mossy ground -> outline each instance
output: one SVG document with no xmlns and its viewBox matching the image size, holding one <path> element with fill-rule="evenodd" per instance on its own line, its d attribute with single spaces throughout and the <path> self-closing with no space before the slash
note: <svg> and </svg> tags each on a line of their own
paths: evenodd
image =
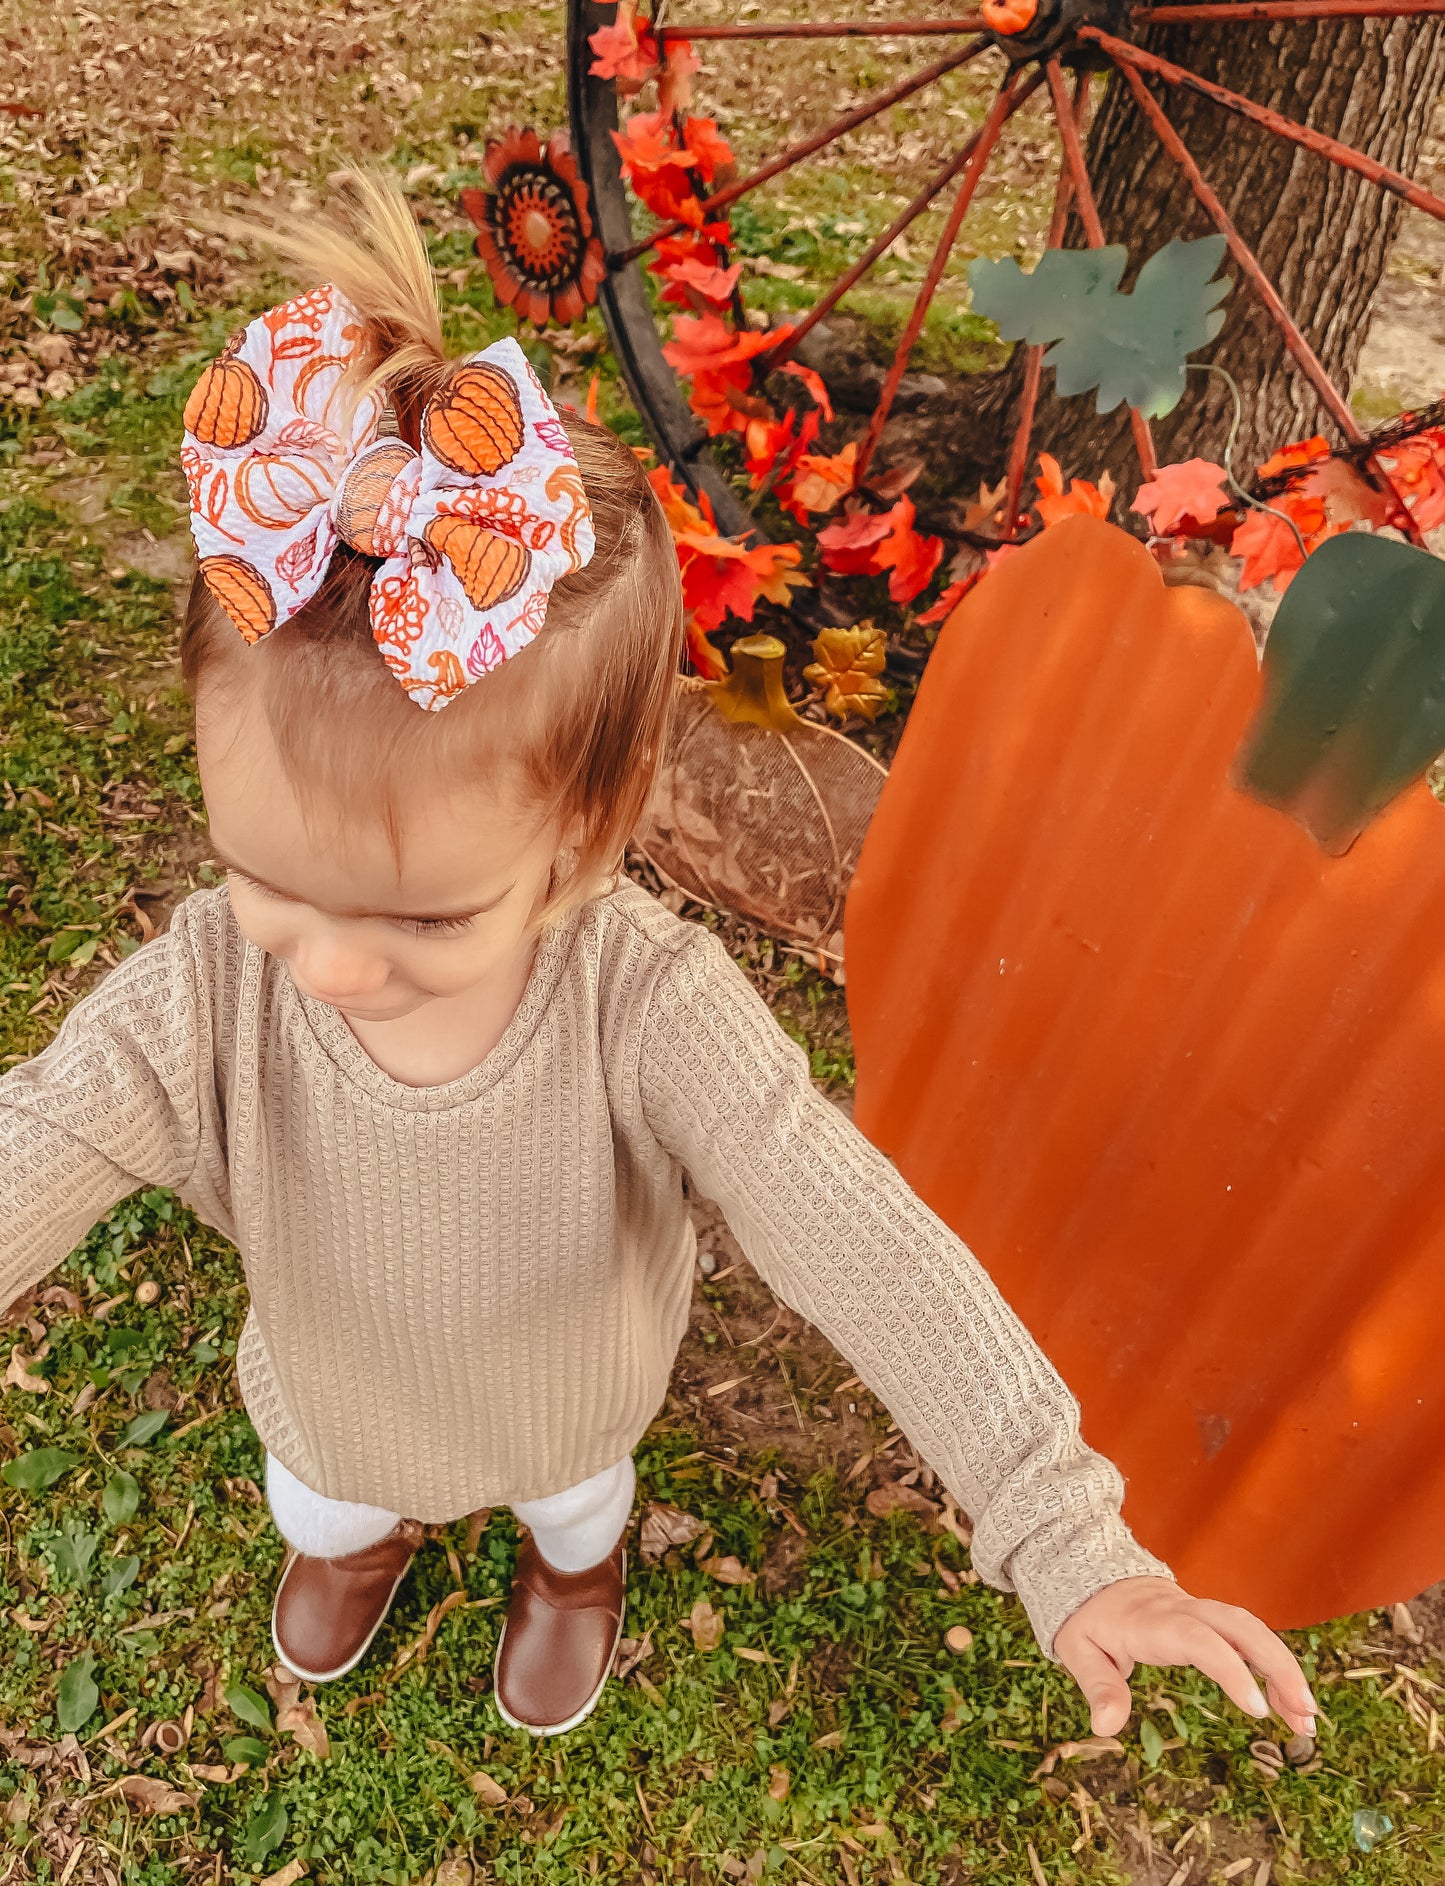
<svg viewBox="0 0 1445 1886">
<path fill-rule="evenodd" d="M 489 1664 L 515 1544 L 509 1518 L 430 1540 L 367 1664 L 315 1702 L 286 1732 L 266 1694 L 269 1604 L 282 1549 L 257 1493 L 261 1452 L 236 1396 L 233 1355 L 246 1297 L 235 1253 L 158 1192 L 119 1206 L 0 1335 L 0 1458 L 29 1461 L 0 1499 L 0 1879 L 149 1886 L 310 1875 L 332 1881 L 509 1880 L 1098 1883 L 1349 1879 L 1414 1886 L 1445 1875 L 1445 1792 L 1432 1715 L 1438 1661 L 1370 1617 L 1297 1639 L 1325 1700 L 1318 1772 L 1264 1780 L 1247 1753 L 1253 1730 L 1196 1680 L 1143 1672 L 1137 1721 L 1119 1750 L 1045 1761 L 1087 1728 L 1071 1685 L 1040 1658 L 1016 1605 L 972 1581 L 960 1542 L 905 1513 L 873 1517 L 862 1495 L 900 1478 L 929 1486 L 842 1364 L 795 1331 L 769 1337 L 767 1308 L 742 1271 L 702 1286 L 680 1390 L 639 1457 L 645 1496 L 695 1515 L 752 1582 L 720 1584 L 686 1551 L 635 1564 L 630 1629 L 638 1654 L 592 1721 L 558 1744 L 536 1744 L 503 1729 L 489 1699 Z M 187 540 L 175 456 L 181 404 L 201 364 L 276 284 L 200 221 L 203 209 L 319 193 L 329 168 L 362 155 L 395 165 L 424 209 L 454 339 L 477 345 L 511 325 L 493 306 L 451 197 L 476 171 L 486 132 L 512 117 L 561 122 L 560 11 L 386 4 L 111 4 L 103 17 L 0 0 L 9 89 L 44 115 L 0 120 L 0 198 L 5 204 L 0 366 L 28 397 L 0 399 L 0 1064 L 42 1047 L 71 1003 L 205 876 L 206 836 L 172 642 Z M 930 153 L 920 148 L 852 220 L 817 186 L 749 226 L 751 251 L 810 268 L 855 250 Z M 827 1079 L 848 1083 L 852 1056 L 836 999 L 756 944 L 750 964 Z M 594 321 L 537 359 L 579 401 L 596 369 L 603 415 L 641 444 Z M 979 346 L 962 303 L 944 295 L 928 347 Z M 1031 159 L 1016 178 L 1025 215 L 1001 198 L 1000 248 L 1038 216 Z M 1355 1839 L 1360 1810 L 1394 1823 L 1368 1856 Z M 838 1450 L 850 1419 L 866 1437 L 855 1473 Z M 159 1722 L 188 1730 L 177 1755 L 155 1746 Z M 944 1643 L 959 1623 L 973 1634 L 965 1653 Z M 751 1402 L 726 1389 L 742 1367 Z"/>
</svg>

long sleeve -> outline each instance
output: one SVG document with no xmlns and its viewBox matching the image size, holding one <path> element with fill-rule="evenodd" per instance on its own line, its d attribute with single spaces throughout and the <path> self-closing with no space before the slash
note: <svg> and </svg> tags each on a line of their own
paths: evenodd
<svg viewBox="0 0 1445 1886">
<path fill-rule="evenodd" d="M 202 1077 L 197 967 L 184 921 L 128 957 L 72 1009 L 53 1040 L 42 1052 L 0 1078 L 0 1309 L 43 1278 L 119 1200 L 143 1185 L 184 1186 L 196 1163 L 200 1130 L 199 1082 Z"/>
<path fill-rule="evenodd" d="M 1122 1480 L 1114 1466 L 1081 1442 L 1078 1408 L 1055 1371 L 964 1244 L 914 1195 L 893 1166 L 813 1086 L 803 1052 L 788 1039 L 717 940 L 700 930 L 682 946 L 655 988 L 640 1062 L 644 1111 L 659 1142 L 721 1208 L 745 1252 L 779 1298 L 810 1320 L 850 1361 L 974 1522 L 974 1566 L 991 1584 L 1018 1591 L 1046 1654 L 1062 1621 L 1088 1597 L 1123 1576 L 1168 1572 L 1136 1543 L 1121 1517 Z"/>
</svg>

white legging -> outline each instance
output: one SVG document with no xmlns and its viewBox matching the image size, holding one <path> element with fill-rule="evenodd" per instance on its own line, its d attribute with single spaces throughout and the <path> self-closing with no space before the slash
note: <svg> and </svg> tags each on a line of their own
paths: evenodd
<svg viewBox="0 0 1445 1886">
<path fill-rule="evenodd" d="M 515 1504 L 512 1511 L 531 1531 L 543 1560 L 563 1574 L 584 1571 L 608 1558 L 626 1526 L 635 1493 L 635 1471 L 630 1455 L 601 1473 L 556 1494 Z M 268 1453 L 266 1460 L 266 1491 L 273 1518 L 282 1537 L 298 1551 L 310 1557 L 341 1558 L 376 1544 L 394 1528 L 400 1516 L 386 1509 L 334 1500 L 313 1492 Z"/>
</svg>

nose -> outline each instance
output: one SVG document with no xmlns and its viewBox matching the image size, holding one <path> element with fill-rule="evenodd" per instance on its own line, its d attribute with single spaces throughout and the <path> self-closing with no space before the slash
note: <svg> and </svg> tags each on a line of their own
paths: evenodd
<svg viewBox="0 0 1445 1886">
<path fill-rule="evenodd" d="M 373 952 L 360 949 L 333 932 L 304 935 L 298 942 L 292 960 L 293 971 L 307 990 L 319 1000 L 333 1006 L 362 1003 L 378 994 L 389 977 L 389 964 Z"/>
</svg>

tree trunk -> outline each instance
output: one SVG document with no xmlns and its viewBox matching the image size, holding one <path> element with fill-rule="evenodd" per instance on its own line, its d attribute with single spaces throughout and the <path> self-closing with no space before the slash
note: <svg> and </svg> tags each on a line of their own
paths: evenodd
<svg viewBox="0 0 1445 1886">
<path fill-rule="evenodd" d="M 1346 395 L 1401 214 L 1399 200 L 1366 181 L 1189 92 L 1150 86 L 1334 382 Z M 1412 175 L 1445 79 L 1445 20 L 1154 27 L 1144 41 L 1152 51 Z M 1129 247 L 1131 274 L 1172 237 L 1199 237 L 1214 227 L 1120 80 L 1114 78 L 1089 134 L 1089 165 L 1106 239 Z M 1238 264 L 1226 256 L 1225 267 L 1234 280 L 1222 333 L 1197 359 L 1218 361 L 1238 383 L 1244 410 L 1233 466 L 1243 478 L 1280 445 L 1316 432 L 1339 435 Z M 1099 416 L 1089 395 L 1059 401 L 1045 372 L 1033 447 L 1051 450 L 1068 472 L 1094 477 L 1107 468 L 1131 493 L 1139 479 L 1127 407 Z M 1218 376 L 1191 372 L 1183 401 L 1152 427 L 1160 463 L 1196 456 L 1222 459 L 1234 411 L 1229 389 Z M 995 476 L 1007 455 L 1024 361 L 1022 347 L 984 395 L 982 411 L 992 419 Z M 1064 246 L 1081 246 L 1085 235 L 1072 214 Z"/>
</svg>

